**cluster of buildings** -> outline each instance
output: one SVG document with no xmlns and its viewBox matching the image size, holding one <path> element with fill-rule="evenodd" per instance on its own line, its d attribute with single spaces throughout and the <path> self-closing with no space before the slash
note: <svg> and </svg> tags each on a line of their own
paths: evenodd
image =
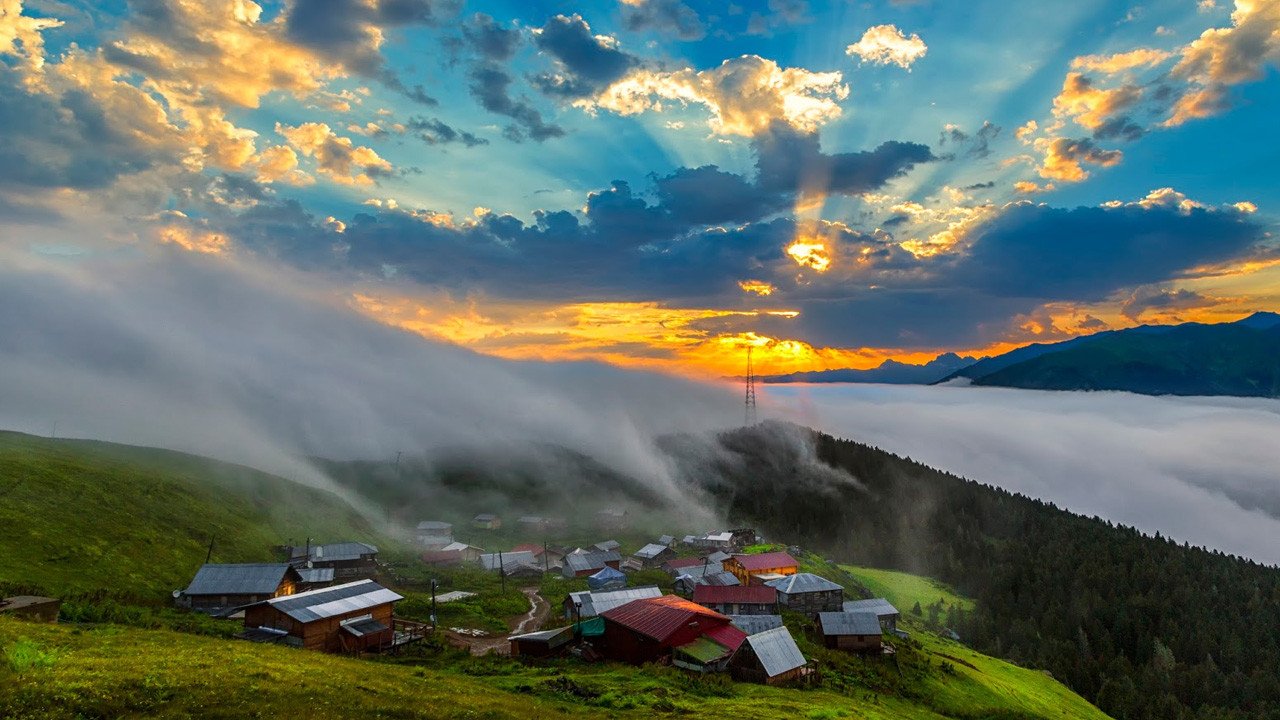
<svg viewBox="0 0 1280 720">
<path fill-rule="evenodd" d="M 309 541 L 305 546 L 285 546 L 280 549 L 285 560 L 274 563 L 204 563 L 185 589 L 173 593 L 177 605 L 219 617 L 243 618 L 244 628 L 239 638 L 333 652 L 382 651 L 422 639 L 427 634 L 427 626 L 395 617 L 393 607 L 403 597 L 376 582 L 378 548 L 358 541 L 313 546 Z"/>
<path fill-rule="evenodd" d="M 800 572 L 799 563 L 787 552 L 748 554 L 727 552 L 718 546 L 700 557 L 657 559 L 658 553 L 641 551 L 649 562 L 656 562 L 673 577 L 678 594 L 664 594 L 657 586 L 626 587 L 627 573 L 607 567 L 588 577 L 589 590 L 570 593 L 561 604 L 568 626 L 510 637 L 512 655 L 544 658 L 574 651 L 583 656 L 633 663 L 664 662 L 696 672 L 727 672 L 737 679 L 772 684 L 788 682 L 806 676 L 811 668 L 783 621 L 782 611 L 799 613 L 813 620 L 817 638 L 827 648 L 874 655 L 892 650 L 882 642 L 884 633 L 895 633 L 898 610 L 882 598 L 845 601 L 843 587 L 816 574 Z M 721 534 L 707 535 L 719 541 Z"/>
</svg>

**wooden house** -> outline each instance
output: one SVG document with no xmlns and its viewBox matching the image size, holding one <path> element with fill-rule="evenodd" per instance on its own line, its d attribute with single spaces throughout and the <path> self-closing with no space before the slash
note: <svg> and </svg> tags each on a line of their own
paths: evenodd
<svg viewBox="0 0 1280 720">
<path fill-rule="evenodd" d="M 541 567 L 532 551 L 523 550 L 494 553 L 484 553 L 479 556 L 479 562 L 482 568 L 487 571 L 500 571 L 506 572 L 511 569 L 520 566 L 537 566 L 541 573 Z"/>
<path fill-rule="evenodd" d="M 217 615 L 225 614 L 235 608 L 268 599 L 291 595 L 297 592 L 304 579 L 296 568 L 287 563 L 262 563 L 220 564 L 208 563 L 201 566 L 186 589 L 177 594 L 176 600 L 179 605 L 201 612 Z"/>
<path fill-rule="evenodd" d="M 668 546 L 652 543 L 646 545 L 632 556 L 640 563 L 643 568 L 654 568 L 662 566 L 665 562 L 675 557 L 675 551 Z"/>
<path fill-rule="evenodd" d="M 789 554 L 784 551 L 759 554 L 735 554 L 724 561 L 723 565 L 725 570 L 735 575 L 743 585 L 759 585 L 779 577 L 796 574 L 799 570 L 798 562 Z"/>
<path fill-rule="evenodd" d="M 880 653 L 882 649 L 882 629 L 878 619 L 874 613 L 866 612 L 845 612 L 823 612 L 818 614 L 818 627 L 823 637 L 824 645 L 828 648 L 860 653 Z"/>
<path fill-rule="evenodd" d="M 731 620 L 734 625 L 749 635 L 752 635 L 783 626 L 783 620 L 780 615 L 766 614 L 764 615 L 730 615 Z"/>
<path fill-rule="evenodd" d="M 746 547 L 757 543 L 759 536 L 754 528 L 738 528 L 729 531 L 730 537 L 730 542 L 733 550 L 739 551 Z"/>
<path fill-rule="evenodd" d="M 686 542 L 693 547 L 706 551 L 721 551 L 728 552 L 734 549 L 732 532 L 724 531 L 690 538 L 686 538 Z"/>
<path fill-rule="evenodd" d="M 777 613 L 778 599 L 777 591 L 773 587 L 736 585 L 730 586 L 698 585 L 693 588 L 692 598 L 694 602 L 726 615 L 765 615 Z"/>
<path fill-rule="evenodd" d="M 425 552 L 420 556 L 424 564 L 439 567 L 478 562 L 483 553 L 483 549 L 460 542 L 454 542 L 440 549 Z"/>
<path fill-rule="evenodd" d="M 377 563 L 378 548 L 370 544 L 359 542 L 341 542 L 335 543 L 289 548 L 289 563 L 297 567 L 320 568 L 333 568 L 336 582 L 347 582 L 358 579 L 371 579 L 377 575 L 378 568 Z"/>
<path fill-rule="evenodd" d="M 596 513 L 596 519 L 598 527 L 608 530 L 618 530 L 627 527 L 628 515 L 626 510 L 618 508 L 607 508 Z"/>
<path fill-rule="evenodd" d="M 502 525 L 502 521 L 500 517 L 494 514 L 488 513 L 481 513 L 474 516 L 472 523 L 473 527 L 480 529 L 493 530 L 499 529 Z"/>
<path fill-rule="evenodd" d="M 812 616 L 822 612 L 840 612 L 843 608 L 843 587 L 825 578 L 811 573 L 797 573 L 766 583 L 777 590 L 780 604 L 792 611 Z"/>
<path fill-rule="evenodd" d="M 635 664 L 657 661 L 669 657 L 676 666 L 699 671 L 722 670 L 745 639 L 745 633 L 731 625 L 729 618 L 690 601 L 671 595 L 655 598 L 636 600 L 602 613 L 605 625 L 601 651 L 607 658 Z"/>
<path fill-rule="evenodd" d="M 405 639 L 404 635 L 398 636 L 392 606 L 403 597 L 371 580 L 360 580 L 341 585 L 267 600 L 246 607 L 242 637 L 263 641 L 270 641 L 328 652 L 354 652 L 389 648 Z"/>
<path fill-rule="evenodd" d="M 19 618 L 30 621 L 47 622 L 52 623 L 57 621 L 59 616 L 61 599 L 40 596 L 18 595 L 0 600 L 0 615 Z"/>
<path fill-rule="evenodd" d="M 335 572 L 333 568 L 323 568 L 296 568 L 301 580 L 298 584 L 297 591 L 302 592 L 332 586 L 335 582 Z"/>
<path fill-rule="evenodd" d="M 454 542 L 453 531 L 453 524 L 442 521 L 423 521 L 418 523 L 415 532 L 415 538 L 418 544 L 428 550 L 439 550 Z"/>
<path fill-rule="evenodd" d="M 888 632 L 897 633 L 896 623 L 900 618 L 900 614 L 897 608 L 883 597 L 843 602 L 842 609 L 846 612 L 873 612 L 879 620 L 883 629 Z"/>
<path fill-rule="evenodd" d="M 748 635 L 741 647 L 734 655 L 729 664 L 730 672 L 735 679 L 772 685 L 784 684 L 802 676 L 807 671 L 807 662 L 787 628 L 779 626 L 754 634 Z"/>
</svg>

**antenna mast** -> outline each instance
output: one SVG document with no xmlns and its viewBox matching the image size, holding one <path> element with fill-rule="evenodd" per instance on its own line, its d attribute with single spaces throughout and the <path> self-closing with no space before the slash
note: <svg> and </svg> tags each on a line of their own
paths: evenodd
<svg viewBox="0 0 1280 720">
<path fill-rule="evenodd" d="M 757 422 L 756 391 L 756 382 L 753 367 L 752 357 L 753 347 L 749 346 L 747 350 L 747 367 L 745 391 L 745 424 L 748 426 L 754 426 Z"/>
</svg>

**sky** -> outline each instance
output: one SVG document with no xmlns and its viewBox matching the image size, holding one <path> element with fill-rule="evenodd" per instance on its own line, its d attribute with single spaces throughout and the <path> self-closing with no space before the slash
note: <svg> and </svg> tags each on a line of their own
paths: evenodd
<svg viewBox="0 0 1280 720">
<path fill-rule="evenodd" d="M 336 304 L 385 325 L 506 359 L 591 360 L 703 379 L 739 373 L 748 346 L 761 373 L 873 366 L 887 358 L 919 362 L 946 351 L 976 354 L 1139 323 L 1232 320 L 1257 310 L 1279 310 L 1275 117 L 1280 108 L 1280 0 L 1035 3 L 811 0 L 724 3 L 687 0 L 485 3 L 456 0 L 130 0 L 0 0 L 0 246 L 33 262 L 110 268 L 117 259 L 176 252 L 307 285 L 312 301 Z"/>
</svg>

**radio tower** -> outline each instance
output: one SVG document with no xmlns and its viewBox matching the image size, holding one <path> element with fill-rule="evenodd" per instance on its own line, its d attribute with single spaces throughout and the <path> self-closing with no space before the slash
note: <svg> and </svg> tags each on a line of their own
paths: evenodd
<svg viewBox="0 0 1280 720">
<path fill-rule="evenodd" d="M 749 346 L 747 352 L 747 367 L 745 391 L 745 423 L 748 427 L 756 425 L 757 420 L 756 391 L 755 378 L 752 360 L 752 354 L 753 348 Z"/>
</svg>

